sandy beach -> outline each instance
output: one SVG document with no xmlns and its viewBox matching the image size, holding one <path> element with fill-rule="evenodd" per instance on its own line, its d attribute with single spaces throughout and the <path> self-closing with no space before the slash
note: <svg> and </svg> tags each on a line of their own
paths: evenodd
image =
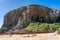
<svg viewBox="0 0 60 40">
<path fill-rule="evenodd" d="M 16 34 L 10 35 L 0 35 L 0 40 L 60 40 L 60 35 L 59 35 L 56 33 L 43 33 L 41 34 L 26 34 L 20 35 L 22 34 L 18 35 Z"/>
</svg>

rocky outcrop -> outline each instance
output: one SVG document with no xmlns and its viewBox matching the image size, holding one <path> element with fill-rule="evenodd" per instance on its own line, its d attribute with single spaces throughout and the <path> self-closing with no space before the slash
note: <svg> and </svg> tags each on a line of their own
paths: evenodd
<svg viewBox="0 0 60 40">
<path fill-rule="evenodd" d="M 48 22 L 46 23 L 58 22 L 59 21 L 60 23 L 60 18 L 59 20 L 60 16 L 60 11 L 55 9 L 52 9 L 41 5 L 37 5 L 33 4 L 31 5 L 25 6 L 11 11 L 7 13 L 4 17 L 4 22 L 2 28 L 3 29 L 7 30 L 8 31 L 12 29 L 17 30 L 15 29 L 22 30 L 31 22 Z"/>
</svg>

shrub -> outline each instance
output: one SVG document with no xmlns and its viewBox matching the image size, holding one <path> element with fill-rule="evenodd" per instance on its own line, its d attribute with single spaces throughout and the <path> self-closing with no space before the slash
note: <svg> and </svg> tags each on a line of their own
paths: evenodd
<svg viewBox="0 0 60 40">
<path fill-rule="evenodd" d="M 60 23 L 49 23 L 51 24 L 45 23 L 41 23 L 37 22 L 33 22 L 29 24 L 25 29 L 26 30 L 35 31 L 39 32 L 40 31 L 44 31 L 48 32 L 49 30 L 51 31 L 54 30 L 52 31 L 59 30 L 60 30 Z"/>
</svg>

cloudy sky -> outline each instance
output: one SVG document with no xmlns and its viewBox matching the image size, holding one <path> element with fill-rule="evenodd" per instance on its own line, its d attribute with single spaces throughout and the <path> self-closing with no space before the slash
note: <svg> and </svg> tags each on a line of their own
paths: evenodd
<svg viewBox="0 0 60 40">
<path fill-rule="evenodd" d="M 59 10 L 60 10 L 60 0 L 0 0 L 0 26 L 2 26 L 4 18 L 4 15 L 11 10 L 14 9 L 24 6 L 31 4 L 39 4 L 40 6 L 40 4 L 43 5 L 44 5 L 51 8 L 55 8 Z"/>
</svg>

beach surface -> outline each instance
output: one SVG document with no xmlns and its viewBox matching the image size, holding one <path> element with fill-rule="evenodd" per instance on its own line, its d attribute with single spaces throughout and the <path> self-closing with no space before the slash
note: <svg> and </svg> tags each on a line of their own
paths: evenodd
<svg viewBox="0 0 60 40">
<path fill-rule="evenodd" d="M 21 34 L 23 35 L 19 34 L 7 35 L 0 35 L 0 40 L 60 40 L 60 35 L 59 35 L 56 33 L 41 33 L 39 34 Z"/>
</svg>

